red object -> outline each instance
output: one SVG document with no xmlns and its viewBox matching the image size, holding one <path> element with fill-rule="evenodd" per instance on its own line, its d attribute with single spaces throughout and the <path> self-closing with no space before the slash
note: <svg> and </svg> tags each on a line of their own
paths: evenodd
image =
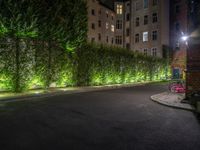
<svg viewBox="0 0 200 150">
<path fill-rule="evenodd" d="M 171 92 L 180 93 L 185 93 L 186 91 L 186 90 L 185 86 L 181 83 L 172 83 L 169 87 L 169 88 Z"/>
</svg>

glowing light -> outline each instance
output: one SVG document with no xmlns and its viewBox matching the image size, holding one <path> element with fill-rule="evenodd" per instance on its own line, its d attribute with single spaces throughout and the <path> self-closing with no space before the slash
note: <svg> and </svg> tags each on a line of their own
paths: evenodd
<svg viewBox="0 0 200 150">
<path fill-rule="evenodd" d="M 187 41 L 189 37 L 190 36 L 182 36 L 182 38 L 180 38 L 184 41 Z"/>
</svg>

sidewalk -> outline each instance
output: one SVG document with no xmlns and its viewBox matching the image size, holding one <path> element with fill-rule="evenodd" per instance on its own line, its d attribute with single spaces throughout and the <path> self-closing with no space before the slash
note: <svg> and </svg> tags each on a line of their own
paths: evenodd
<svg viewBox="0 0 200 150">
<path fill-rule="evenodd" d="M 143 83 L 125 84 L 118 84 L 101 86 L 97 86 L 79 87 L 59 88 L 53 88 L 45 90 L 39 89 L 41 90 L 32 90 L 22 93 L 0 92 L 0 105 L 3 103 L 19 101 L 30 100 L 34 98 L 41 98 L 54 96 L 59 95 L 71 94 L 87 92 L 98 91 L 105 90 L 122 88 L 126 87 L 130 87 L 139 86 L 152 83 L 156 83 L 154 82 L 143 82 Z"/>
<path fill-rule="evenodd" d="M 151 96 L 151 100 L 160 104 L 171 107 L 181 109 L 192 111 L 196 110 L 195 109 L 192 105 L 185 103 L 181 103 L 181 102 L 184 98 L 185 97 L 184 94 L 180 94 L 169 92 L 165 92 Z"/>
</svg>

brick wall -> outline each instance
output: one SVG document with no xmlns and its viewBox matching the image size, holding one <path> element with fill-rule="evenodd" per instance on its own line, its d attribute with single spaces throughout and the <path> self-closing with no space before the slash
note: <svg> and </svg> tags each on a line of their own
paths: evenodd
<svg viewBox="0 0 200 150">
<path fill-rule="evenodd" d="M 200 91 L 200 72 L 189 72 L 191 73 L 187 73 L 187 88 L 186 86 L 187 90 L 186 91 L 188 92 L 186 94 L 189 96 L 193 93 L 197 91 Z"/>
</svg>

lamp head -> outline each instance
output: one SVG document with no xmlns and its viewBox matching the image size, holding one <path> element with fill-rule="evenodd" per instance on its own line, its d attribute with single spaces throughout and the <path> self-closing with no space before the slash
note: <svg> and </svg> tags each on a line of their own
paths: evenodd
<svg viewBox="0 0 200 150">
<path fill-rule="evenodd" d="M 180 38 L 184 41 L 187 41 L 189 37 L 187 36 L 183 36 Z"/>
</svg>

